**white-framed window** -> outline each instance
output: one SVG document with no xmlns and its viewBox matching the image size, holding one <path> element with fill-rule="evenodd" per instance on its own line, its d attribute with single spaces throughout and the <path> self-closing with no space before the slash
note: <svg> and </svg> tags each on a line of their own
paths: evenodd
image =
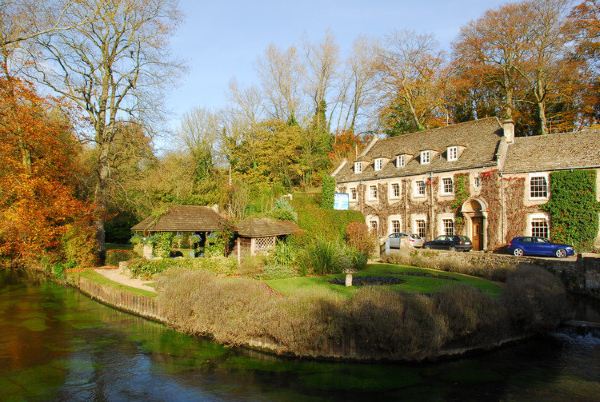
<svg viewBox="0 0 600 402">
<path fill-rule="evenodd" d="M 440 189 L 442 194 L 452 194 L 454 193 L 453 180 L 452 178 L 448 177 L 443 177 L 440 184 Z"/>
<path fill-rule="evenodd" d="M 453 236 L 454 234 L 454 220 L 452 219 L 442 219 L 442 221 L 443 233 L 447 236 Z"/>
<path fill-rule="evenodd" d="M 354 201 L 358 200 L 357 199 L 357 190 L 354 186 L 353 188 L 350 188 L 350 199 Z"/>
<path fill-rule="evenodd" d="M 548 198 L 548 179 L 547 175 L 543 174 L 538 174 L 534 175 L 530 175 L 529 180 L 529 199 L 544 199 Z"/>
<path fill-rule="evenodd" d="M 458 158 L 458 147 L 456 146 L 452 146 L 447 148 L 447 160 L 450 161 L 456 161 Z"/>
<path fill-rule="evenodd" d="M 548 216 L 544 213 L 534 213 L 528 215 L 527 219 L 528 227 L 528 231 L 527 235 L 536 237 L 549 238 L 550 234 L 550 228 Z"/>
<path fill-rule="evenodd" d="M 420 156 L 420 163 L 423 164 L 429 164 L 431 161 L 431 151 L 421 151 Z"/>
<path fill-rule="evenodd" d="M 547 219 L 541 218 L 536 218 L 531 220 L 531 236 L 536 237 L 549 238 L 549 227 Z"/>
<path fill-rule="evenodd" d="M 390 198 L 400 198 L 400 183 L 392 183 L 390 187 Z"/>
<path fill-rule="evenodd" d="M 378 235 L 379 222 L 377 217 L 375 216 L 370 216 L 372 217 L 368 217 L 368 225 L 369 229 L 372 234 Z"/>
<path fill-rule="evenodd" d="M 380 171 L 382 169 L 383 163 L 383 159 L 381 158 L 376 158 L 374 162 L 374 170 L 376 171 Z"/>
<path fill-rule="evenodd" d="M 396 157 L 396 166 L 397 168 L 401 168 L 405 167 L 406 163 L 405 155 L 400 155 Z"/>
<path fill-rule="evenodd" d="M 391 233 L 400 233 L 401 229 L 400 224 L 400 220 L 396 219 L 392 219 L 391 222 Z"/>
<path fill-rule="evenodd" d="M 414 194 L 416 197 L 420 197 L 425 196 L 426 192 L 426 184 L 424 180 L 416 180 L 414 183 Z"/>
<path fill-rule="evenodd" d="M 355 162 L 354 165 L 354 173 L 357 174 L 362 172 L 362 163 L 360 162 Z"/>
<path fill-rule="evenodd" d="M 369 188 L 369 195 L 370 199 L 375 200 L 378 198 L 378 193 L 377 186 L 375 185 L 371 185 Z"/>
<path fill-rule="evenodd" d="M 416 234 L 420 236 L 421 238 L 425 238 L 426 236 L 426 221 L 423 219 L 419 219 L 415 220 L 415 228 Z"/>
<path fill-rule="evenodd" d="M 481 185 L 481 179 L 479 175 L 478 175 L 474 177 L 473 182 L 473 187 L 476 189 L 480 189 Z"/>
</svg>

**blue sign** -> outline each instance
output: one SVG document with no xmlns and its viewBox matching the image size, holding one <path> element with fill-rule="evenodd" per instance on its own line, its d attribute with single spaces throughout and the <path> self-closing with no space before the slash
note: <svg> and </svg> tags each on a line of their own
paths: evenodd
<svg viewBox="0 0 600 402">
<path fill-rule="evenodd" d="M 334 196 L 334 210 L 348 210 L 349 208 L 349 194 L 345 193 L 335 193 Z"/>
</svg>

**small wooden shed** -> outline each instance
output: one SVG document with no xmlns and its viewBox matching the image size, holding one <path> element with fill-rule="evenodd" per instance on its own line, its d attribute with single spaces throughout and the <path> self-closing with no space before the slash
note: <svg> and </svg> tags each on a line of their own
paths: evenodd
<svg viewBox="0 0 600 402">
<path fill-rule="evenodd" d="M 284 238 L 291 234 L 297 233 L 301 230 L 294 222 L 288 221 L 282 221 L 270 218 L 249 218 L 239 223 L 236 227 L 237 236 L 236 243 L 236 253 L 239 261 L 242 255 L 248 254 L 252 256 L 267 252 L 274 248 L 277 240 Z"/>
</svg>

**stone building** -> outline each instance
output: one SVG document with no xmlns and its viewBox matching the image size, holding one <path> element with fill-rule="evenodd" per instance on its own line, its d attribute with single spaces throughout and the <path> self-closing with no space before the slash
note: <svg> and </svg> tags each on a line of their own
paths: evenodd
<svg viewBox="0 0 600 402">
<path fill-rule="evenodd" d="M 385 139 L 374 138 L 353 162 L 343 161 L 332 174 L 336 181 L 337 191 L 349 194 L 350 208 L 359 210 L 365 215 L 367 225 L 381 237 L 396 232 L 416 233 L 428 239 L 444 234 L 463 234 L 470 237 L 476 250 L 497 249 L 516 235 L 532 235 L 549 237 L 552 229 L 549 216 L 539 208 L 551 198 L 549 174 L 556 170 L 591 169 L 596 171 L 596 189 L 600 188 L 600 131 L 596 130 L 531 137 L 515 137 L 513 121 L 500 122 L 496 117 L 477 120 Z"/>
</svg>

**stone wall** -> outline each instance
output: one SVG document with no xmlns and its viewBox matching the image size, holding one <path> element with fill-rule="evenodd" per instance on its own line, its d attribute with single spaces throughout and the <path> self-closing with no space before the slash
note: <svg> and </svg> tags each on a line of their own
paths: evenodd
<svg viewBox="0 0 600 402">
<path fill-rule="evenodd" d="M 469 252 L 465 253 L 433 250 L 426 250 L 403 248 L 400 252 L 392 250 L 391 254 L 382 258 L 387 261 L 468 274 L 499 281 L 504 281 L 509 273 L 519 268 L 531 266 L 546 269 L 560 278 L 569 292 L 600 298 L 600 255 L 587 253 L 579 254 L 576 260 L 568 259 L 535 258 L 531 257 L 515 257 L 511 255 L 503 254 L 476 252 Z"/>
</svg>

